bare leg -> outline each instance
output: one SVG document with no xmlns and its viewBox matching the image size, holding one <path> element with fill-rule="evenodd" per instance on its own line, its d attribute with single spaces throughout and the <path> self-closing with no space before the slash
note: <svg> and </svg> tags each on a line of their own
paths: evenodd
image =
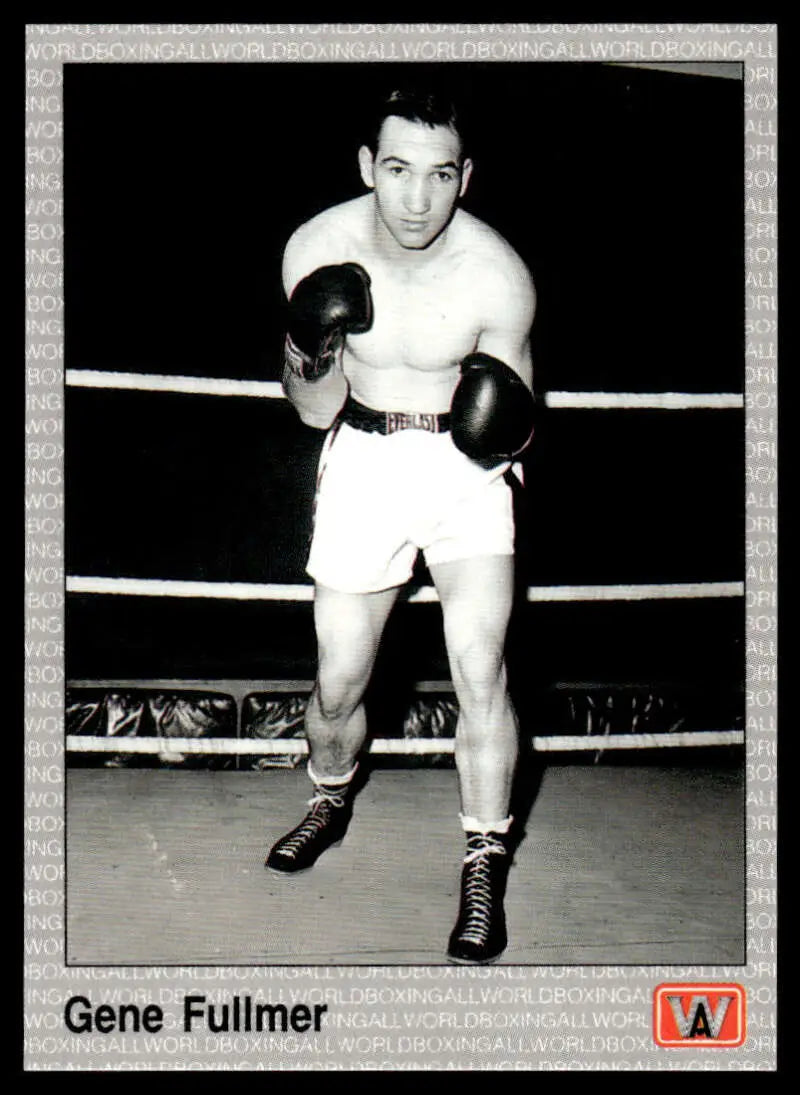
<svg viewBox="0 0 800 1095">
<path fill-rule="evenodd" d="M 507 939 L 503 901 L 510 858 L 506 837 L 511 821 L 508 815 L 511 787 L 518 751 L 518 725 L 507 691 L 503 651 L 513 595 L 513 558 L 509 556 L 485 556 L 430 567 L 442 604 L 450 667 L 460 709 L 456 732 L 455 754 L 467 848 L 462 867 L 460 912 L 448 944 L 448 959 L 459 963 L 484 963 L 494 961 L 506 947 Z"/>
<path fill-rule="evenodd" d="M 513 557 L 497 555 L 461 560 L 432 567 L 431 571 L 442 604 L 445 636 L 454 686 L 459 703 L 455 750 L 463 814 L 487 823 L 507 818 L 512 783 L 518 752 L 518 730 L 516 717 L 508 693 L 503 652 L 513 597 Z"/>
<path fill-rule="evenodd" d="M 397 596 L 397 588 L 370 594 L 346 594 L 317 585 L 315 601 L 315 621 L 319 651 L 318 675 L 306 714 L 306 730 L 310 746 L 309 772 L 316 791 L 309 803 L 310 810 L 299 824 L 272 847 L 264 865 L 275 873 L 293 873 L 309 869 L 323 852 L 341 841 L 347 829 L 352 811 L 352 778 L 357 754 L 366 738 L 366 722 L 362 700 L 372 669 L 385 622 Z"/>
<path fill-rule="evenodd" d="M 366 720 L 362 700 L 371 674 L 384 626 L 398 593 L 396 588 L 369 594 L 342 593 L 317 584 L 315 598 L 315 625 L 318 643 L 318 675 L 306 713 L 305 725 L 314 773 L 319 776 L 339 776 L 351 771 L 366 735 Z"/>
</svg>

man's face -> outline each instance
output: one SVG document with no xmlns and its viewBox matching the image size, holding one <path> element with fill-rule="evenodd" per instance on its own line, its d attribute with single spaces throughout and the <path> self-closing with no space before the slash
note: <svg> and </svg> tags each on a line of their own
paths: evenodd
<svg viewBox="0 0 800 1095">
<path fill-rule="evenodd" d="M 364 146 L 358 154 L 363 182 L 374 189 L 379 215 L 387 230 L 401 247 L 413 250 L 423 250 L 436 239 L 449 222 L 457 200 L 465 192 L 472 166 L 469 160 L 461 161 L 461 142 L 457 134 L 445 126 L 432 127 L 390 115 L 382 125 L 375 156 Z"/>
</svg>

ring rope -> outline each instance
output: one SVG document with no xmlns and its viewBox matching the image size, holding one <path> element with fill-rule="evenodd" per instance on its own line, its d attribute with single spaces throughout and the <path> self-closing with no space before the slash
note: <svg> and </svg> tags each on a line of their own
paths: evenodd
<svg viewBox="0 0 800 1095">
<path fill-rule="evenodd" d="M 228 396 L 247 396 L 267 398 L 284 398 L 281 383 L 252 380 L 240 380 L 225 378 L 208 378 L 200 377 L 68 369 L 64 375 L 67 386 L 126 390 L 155 391 L 189 394 Z"/>
<path fill-rule="evenodd" d="M 741 409 L 744 405 L 744 396 L 736 393 L 699 393 L 661 392 L 645 393 L 552 391 L 545 394 L 545 403 L 549 408 L 592 409 L 648 409 L 671 410 L 704 409 Z"/>
<path fill-rule="evenodd" d="M 308 754 L 308 743 L 304 738 L 260 739 L 131 737 L 66 735 L 66 751 L 78 753 L 182 754 L 231 755 L 303 755 Z M 744 744 L 743 730 L 714 730 L 643 734 L 535 736 L 531 740 L 536 751 L 578 751 L 731 745 Z M 373 754 L 414 755 L 449 754 L 454 753 L 454 738 L 399 738 L 395 739 L 373 739 L 368 745 L 368 751 Z"/>
<path fill-rule="evenodd" d="M 237 396 L 284 399 L 282 385 L 277 382 L 118 372 L 111 371 L 67 369 L 65 375 L 67 386 L 106 389 L 152 391 L 202 395 Z M 735 393 L 685 393 L 665 392 L 643 393 L 555 391 L 544 394 L 544 405 L 556 409 L 650 409 L 673 410 L 696 409 L 741 409 L 744 404 L 743 395 Z"/>
<path fill-rule="evenodd" d="M 315 682 L 311 679 L 213 679 L 166 678 L 150 679 L 117 677 L 101 679 L 70 678 L 67 682 L 67 689 L 107 689 L 118 690 L 141 689 L 176 692 L 208 691 L 232 693 L 241 698 L 252 693 L 290 694 L 310 693 Z M 416 693 L 454 693 L 454 688 L 451 680 L 428 680 L 414 682 L 413 687 Z M 580 688 L 587 685 L 578 684 L 569 686 Z M 605 687 L 592 683 L 587 687 Z"/>
<path fill-rule="evenodd" d="M 311 584 L 221 582 L 70 575 L 66 577 L 65 592 L 76 593 L 272 601 L 287 602 L 311 602 L 314 596 L 314 588 Z M 740 597 L 744 596 L 744 582 L 693 582 L 683 583 L 559 586 L 533 586 L 527 588 L 527 601 L 534 602 L 605 601 L 637 601 L 653 599 L 674 599 Z M 423 586 L 409 595 L 410 603 L 435 603 L 439 599 L 433 586 Z"/>
</svg>

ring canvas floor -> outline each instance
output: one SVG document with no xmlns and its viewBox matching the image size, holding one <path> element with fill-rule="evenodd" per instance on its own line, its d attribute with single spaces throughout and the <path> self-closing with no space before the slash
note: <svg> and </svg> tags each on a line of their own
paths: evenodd
<svg viewBox="0 0 800 1095">
<path fill-rule="evenodd" d="M 67 965 L 431 965 L 444 963 L 446 942 L 456 916 L 463 840 L 455 771 L 449 769 L 374 769 L 357 799 L 353 821 L 342 845 L 326 853 L 312 870 L 295 877 L 277 877 L 262 867 L 266 851 L 303 815 L 311 786 L 303 769 L 261 772 L 74 769 L 67 772 Z M 744 809 L 742 772 L 726 765 L 695 768 L 663 766 L 552 766 L 545 768 L 510 872 L 506 901 L 510 945 L 499 962 L 514 965 L 708 965 L 744 963 Z"/>
</svg>

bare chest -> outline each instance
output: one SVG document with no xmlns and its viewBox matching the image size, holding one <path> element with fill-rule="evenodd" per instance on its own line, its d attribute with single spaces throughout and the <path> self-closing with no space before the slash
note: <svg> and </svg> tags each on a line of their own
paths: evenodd
<svg viewBox="0 0 800 1095">
<path fill-rule="evenodd" d="M 379 268 L 370 270 L 374 315 L 373 325 L 367 333 L 348 338 L 348 346 L 353 355 L 372 368 L 405 368 L 427 372 L 448 369 L 473 349 L 481 329 L 479 286 L 459 272 L 445 271 L 428 273 L 418 277 L 403 277 Z"/>
</svg>

